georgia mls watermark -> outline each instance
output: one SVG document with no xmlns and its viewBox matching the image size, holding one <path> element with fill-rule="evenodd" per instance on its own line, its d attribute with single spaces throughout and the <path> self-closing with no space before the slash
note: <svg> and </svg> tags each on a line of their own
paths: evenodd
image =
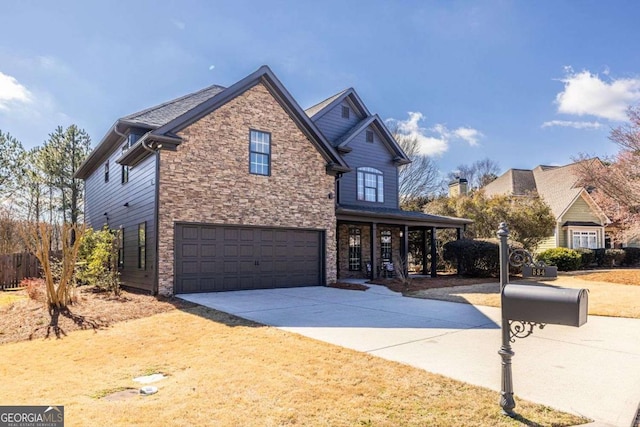
<svg viewBox="0 0 640 427">
<path fill-rule="evenodd" d="M 0 406 L 0 427 L 64 427 L 64 406 Z"/>
</svg>

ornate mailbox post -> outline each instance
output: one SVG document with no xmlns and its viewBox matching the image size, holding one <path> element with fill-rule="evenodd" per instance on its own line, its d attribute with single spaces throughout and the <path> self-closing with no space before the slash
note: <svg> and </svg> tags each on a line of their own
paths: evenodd
<svg viewBox="0 0 640 427">
<path fill-rule="evenodd" d="M 586 289 L 572 289 L 546 286 L 538 284 L 522 285 L 509 285 L 509 265 L 523 266 L 523 277 L 556 278 L 557 268 L 534 263 L 532 255 L 523 249 L 509 250 L 507 241 L 509 233 L 506 223 L 502 222 L 497 233 L 500 240 L 501 322 L 502 344 L 499 353 L 502 359 L 501 383 L 502 382 L 500 405 L 504 414 L 514 416 L 515 403 L 513 393 L 511 358 L 515 355 L 510 345 L 517 338 L 524 338 L 531 335 L 536 325 L 541 329 L 547 324 L 558 324 L 578 327 L 587 322 L 588 293 Z"/>
</svg>

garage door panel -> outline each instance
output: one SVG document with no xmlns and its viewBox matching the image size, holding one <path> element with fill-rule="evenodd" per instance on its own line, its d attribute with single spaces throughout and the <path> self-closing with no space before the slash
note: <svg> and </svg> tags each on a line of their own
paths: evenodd
<svg viewBox="0 0 640 427">
<path fill-rule="evenodd" d="M 321 280 L 321 231 L 216 225 L 178 225 L 176 227 L 176 293 L 259 289 L 279 287 L 308 286 L 320 285 Z"/>
</svg>

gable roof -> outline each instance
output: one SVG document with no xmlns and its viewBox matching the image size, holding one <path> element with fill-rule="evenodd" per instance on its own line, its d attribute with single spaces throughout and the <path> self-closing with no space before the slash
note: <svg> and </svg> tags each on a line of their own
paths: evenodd
<svg viewBox="0 0 640 427">
<path fill-rule="evenodd" d="M 225 86 L 213 85 L 206 88 L 172 100 L 123 117 L 121 120 L 134 124 L 138 124 L 152 128 L 157 128 L 167 123 L 198 105 L 206 101 L 224 90 Z"/>
<path fill-rule="evenodd" d="M 348 99 L 357 111 L 361 117 L 369 117 L 371 114 L 353 88 L 348 88 L 305 110 L 305 112 L 313 121 L 317 121 L 318 119 L 348 98 Z"/>
<path fill-rule="evenodd" d="M 343 151 L 354 138 L 363 132 L 366 128 L 371 127 L 375 128 L 382 137 L 383 143 L 386 147 L 394 156 L 393 160 L 396 164 L 401 165 L 411 163 L 411 161 L 400 146 L 395 139 L 390 133 L 379 116 L 376 114 L 362 120 L 342 137 L 334 142 L 339 151 Z"/>
<path fill-rule="evenodd" d="M 587 192 L 578 182 L 578 168 L 580 167 L 579 162 L 563 166 L 552 166 L 540 165 L 532 170 L 520 169 L 511 169 L 482 188 L 488 196 L 502 194 L 522 196 L 535 192 L 547 203 L 556 219 L 560 219 L 579 197 L 583 198 L 606 223 L 608 218 L 592 199 Z"/>
<path fill-rule="evenodd" d="M 258 84 L 262 83 L 276 99 L 326 160 L 328 172 L 337 173 L 350 171 L 348 166 L 334 148 L 305 113 L 274 74 L 269 67 L 265 65 L 228 88 L 215 85 L 173 100 L 129 115 L 117 120 L 94 150 L 76 172 L 75 177 L 86 179 L 121 141 L 122 136 L 135 127 L 141 127 L 150 130 L 116 161 L 121 164 L 134 165 L 153 152 L 152 146 L 156 143 L 155 149 L 173 149 L 182 142 L 176 133 Z"/>
</svg>

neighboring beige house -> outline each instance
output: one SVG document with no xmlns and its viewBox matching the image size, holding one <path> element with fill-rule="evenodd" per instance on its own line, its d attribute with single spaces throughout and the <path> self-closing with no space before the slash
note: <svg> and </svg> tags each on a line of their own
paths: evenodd
<svg viewBox="0 0 640 427">
<path fill-rule="evenodd" d="M 538 246 L 537 251 L 558 247 L 577 248 L 603 248 L 610 245 L 606 235 L 605 228 L 611 221 L 591 197 L 586 189 L 578 184 L 577 162 L 564 166 L 545 166 L 541 165 L 532 170 L 522 169 L 511 169 L 483 188 L 488 196 L 503 194 L 526 197 L 537 192 L 540 196 L 549 206 L 556 219 L 556 224 L 553 234 Z"/>
</svg>

